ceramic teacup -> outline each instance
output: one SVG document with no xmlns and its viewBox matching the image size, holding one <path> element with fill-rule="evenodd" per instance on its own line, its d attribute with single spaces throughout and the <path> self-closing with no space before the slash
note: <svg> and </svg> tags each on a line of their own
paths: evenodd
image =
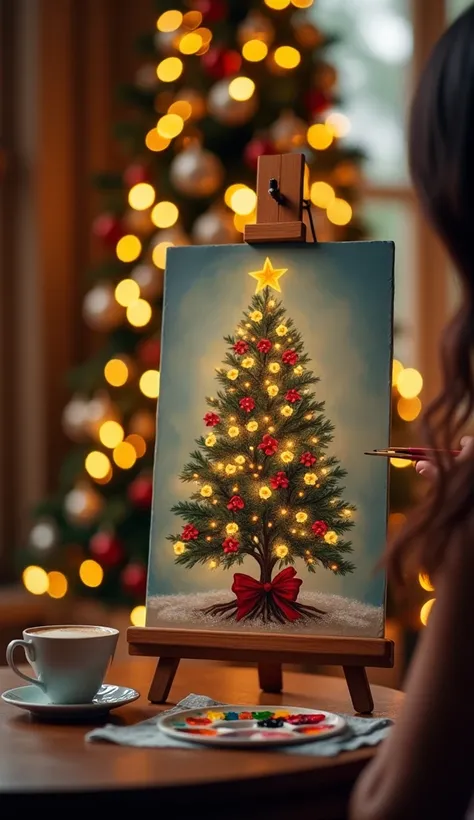
<svg viewBox="0 0 474 820">
<path fill-rule="evenodd" d="M 23 639 L 12 640 L 7 647 L 6 656 L 7 662 L 14 672 L 28 682 L 40 687 L 52 704 L 78 704 L 91 702 L 104 680 L 109 664 L 113 658 L 119 634 L 118 630 L 108 627 L 88 625 L 52 625 L 40 627 L 31 627 L 23 631 Z M 22 647 L 28 661 L 36 674 L 35 678 L 18 669 L 14 659 L 14 652 L 17 647 Z"/>
</svg>

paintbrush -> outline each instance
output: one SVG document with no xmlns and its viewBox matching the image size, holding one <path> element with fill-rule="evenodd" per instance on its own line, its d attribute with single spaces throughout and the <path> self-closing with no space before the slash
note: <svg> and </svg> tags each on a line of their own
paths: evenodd
<svg viewBox="0 0 474 820">
<path fill-rule="evenodd" d="M 416 447 L 392 447 L 385 449 L 378 449 L 363 453 L 366 455 L 370 455 L 407 460 L 415 462 L 429 460 L 433 458 L 435 453 L 444 454 L 450 453 L 453 457 L 460 454 L 461 450 L 437 450 L 428 448 Z"/>
</svg>

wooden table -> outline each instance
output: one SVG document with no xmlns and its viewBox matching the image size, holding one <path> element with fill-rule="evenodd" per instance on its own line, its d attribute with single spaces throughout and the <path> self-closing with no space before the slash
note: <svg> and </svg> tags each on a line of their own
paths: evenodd
<svg viewBox="0 0 474 820">
<path fill-rule="evenodd" d="M 331 820 L 344 818 L 348 795 L 358 774 L 374 752 L 368 748 L 327 759 L 281 753 L 213 750 L 141 749 L 103 743 L 85 744 L 84 736 L 91 726 L 50 724 L 34 720 L 30 715 L 0 701 L 0 803 L 2 817 L 16 816 L 20 810 L 56 809 L 61 810 L 77 808 L 95 818 L 99 812 L 121 808 L 147 811 L 149 815 L 168 809 L 178 818 L 197 812 L 198 818 L 267 818 L 287 820 L 292 817 Z M 260 695 L 255 669 L 182 661 L 171 693 L 174 702 L 193 692 L 229 702 L 283 704 L 352 713 L 345 680 L 287 672 L 285 676 L 285 693 L 281 695 Z M 145 658 L 135 658 L 114 665 L 108 679 L 112 683 L 131 686 L 146 694 L 156 662 Z M 140 700 L 113 713 L 109 720 L 124 724 L 135 723 L 157 714 L 163 707 L 149 705 L 144 695 Z M 395 718 L 404 699 L 401 692 L 373 685 L 376 715 Z M 20 680 L 8 669 L 0 669 L 0 691 L 22 684 Z"/>
</svg>

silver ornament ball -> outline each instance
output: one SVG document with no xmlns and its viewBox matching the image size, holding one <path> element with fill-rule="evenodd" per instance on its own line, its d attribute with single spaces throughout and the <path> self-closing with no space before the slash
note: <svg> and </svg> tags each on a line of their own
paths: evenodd
<svg viewBox="0 0 474 820">
<path fill-rule="evenodd" d="M 203 198 L 211 196 L 221 187 L 224 177 L 224 169 L 221 162 L 217 156 L 199 146 L 194 145 L 181 151 L 173 160 L 170 167 L 170 179 L 176 190 L 185 195 L 197 198 Z"/>
</svg>

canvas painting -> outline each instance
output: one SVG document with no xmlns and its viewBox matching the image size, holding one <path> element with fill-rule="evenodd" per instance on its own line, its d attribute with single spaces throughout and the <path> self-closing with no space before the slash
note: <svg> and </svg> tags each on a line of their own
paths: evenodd
<svg viewBox="0 0 474 820">
<path fill-rule="evenodd" d="M 394 247 L 392 242 L 359 242 L 312 245 L 223 246 L 170 248 L 165 281 L 160 397 L 158 408 L 153 507 L 147 593 L 147 626 L 381 637 L 384 631 L 385 577 L 375 569 L 386 538 L 388 465 L 385 460 L 366 457 L 364 451 L 389 446 Z"/>
</svg>

